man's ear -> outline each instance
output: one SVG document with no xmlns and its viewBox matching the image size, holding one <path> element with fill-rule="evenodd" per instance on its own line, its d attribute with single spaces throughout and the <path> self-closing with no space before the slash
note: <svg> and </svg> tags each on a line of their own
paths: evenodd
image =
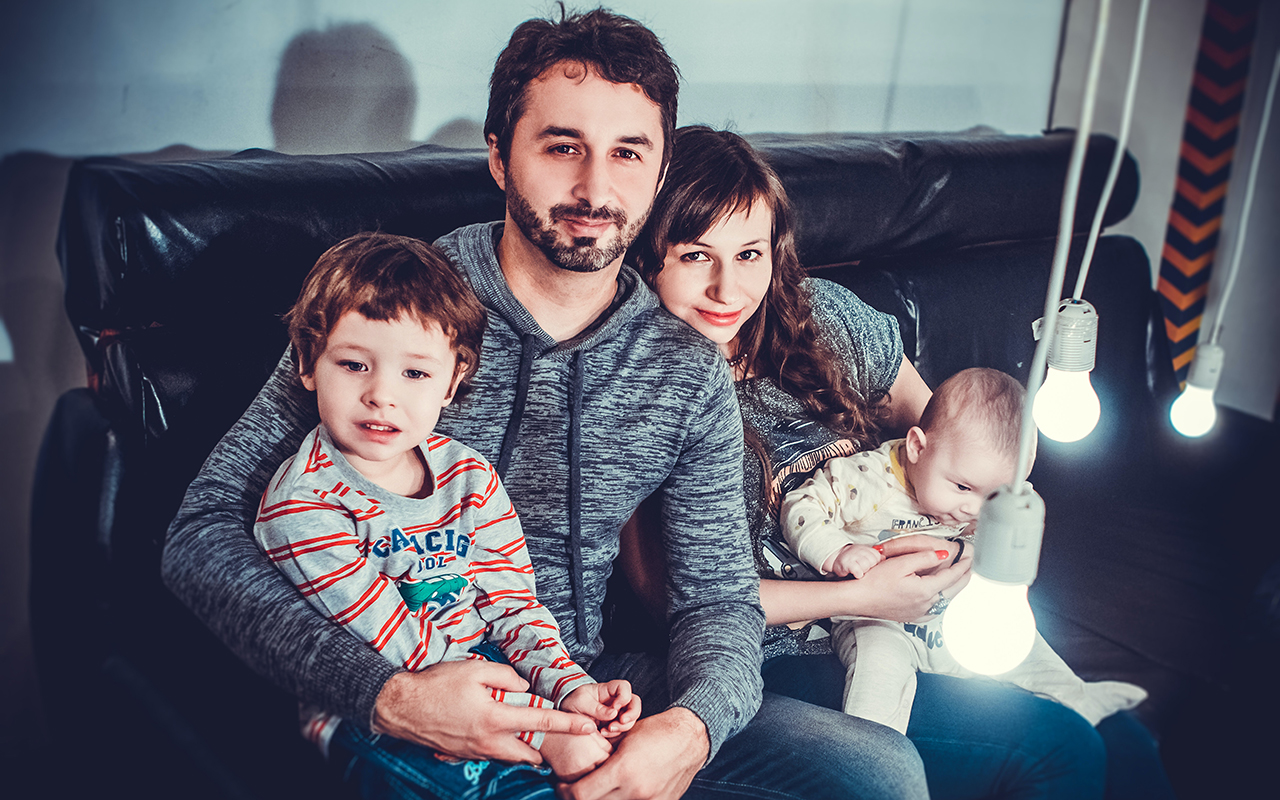
<svg viewBox="0 0 1280 800">
<path fill-rule="evenodd" d="M 918 426 L 913 426 L 908 431 L 906 437 L 906 452 L 908 460 L 912 464 L 916 464 L 919 460 L 926 446 L 926 435 L 922 428 Z"/>
<path fill-rule="evenodd" d="M 496 134 L 490 133 L 486 138 L 489 150 L 488 153 L 488 164 L 491 175 L 499 187 L 505 192 L 505 164 L 498 146 L 498 139 Z"/>
</svg>

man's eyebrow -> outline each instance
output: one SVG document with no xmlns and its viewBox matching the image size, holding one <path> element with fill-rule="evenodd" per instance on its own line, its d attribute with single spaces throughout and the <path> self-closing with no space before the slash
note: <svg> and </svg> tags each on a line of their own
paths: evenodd
<svg viewBox="0 0 1280 800">
<path fill-rule="evenodd" d="M 586 138 L 582 130 L 573 128 L 549 125 L 538 134 L 539 139 L 563 137 L 582 140 Z M 652 141 L 646 134 L 635 134 L 637 135 L 619 137 L 618 142 L 630 146 L 644 148 L 651 151 L 655 149 Z"/>
<path fill-rule="evenodd" d="M 654 147 L 652 140 L 647 136 L 643 134 L 639 134 L 634 136 L 626 136 L 619 139 L 621 143 L 644 148 L 652 151 Z"/>
<path fill-rule="evenodd" d="M 538 138 L 548 138 L 563 137 L 579 139 L 585 138 L 583 132 L 578 129 L 556 126 L 548 126 L 539 133 Z"/>
</svg>

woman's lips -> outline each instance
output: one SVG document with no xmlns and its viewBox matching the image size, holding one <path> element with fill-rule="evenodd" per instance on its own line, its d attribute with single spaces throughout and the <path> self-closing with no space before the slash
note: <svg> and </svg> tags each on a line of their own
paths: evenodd
<svg viewBox="0 0 1280 800">
<path fill-rule="evenodd" d="M 739 320 L 741 316 L 741 310 L 727 313 L 719 313 L 701 309 L 696 309 L 700 316 L 709 323 L 716 326 L 726 327 L 736 324 Z"/>
</svg>

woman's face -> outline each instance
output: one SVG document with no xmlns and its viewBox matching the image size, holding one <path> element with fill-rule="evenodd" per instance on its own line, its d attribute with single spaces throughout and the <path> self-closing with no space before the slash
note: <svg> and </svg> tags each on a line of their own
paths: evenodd
<svg viewBox="0 0 1280 800">
<path fill-rule="evenodd" d="M 758 309 L 769 286 L 772 273 L 772 210 L 764 201 L 757 199 L 748 212 L 739 211 L 724 217 L 695 241 L 669 245 L 661 270 L 656 277 L 655 288 L 663 304 L 671 312 L 718 345 L 727 358 L 735 354 L 732 343 L 742 326 Z"/>
</svg>

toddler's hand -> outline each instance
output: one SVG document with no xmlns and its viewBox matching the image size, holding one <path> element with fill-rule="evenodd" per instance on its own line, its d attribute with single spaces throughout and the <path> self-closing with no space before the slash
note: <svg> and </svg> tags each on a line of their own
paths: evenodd
<svg viewBox="0 0 1280 800">
<path fill-rule="evenodd" d="M 594 731 L 584 734 L 546 733 L 540 751 L 547 765 L 551 767 L 556 776 L 565 781 L 570 782 L 577 780 L 593 770 L 607 759 L 612 752 L 612 745 L 600 732 Z"/>
<path fill-rule="evenodd" d="M 641 699 L 632 693 L 630 683 L 624 680 L 615 680 L 605 683 L 587 684 L 577 688 L 560 702 L 561 710 L 582 714 L 596 720 L 603 735 L 609 738 L 613 738 L 631 729 L 641 713 Z"/>
<path fill-rule="evenodd" d="M 882 553 L 870 546 L 850 543 L 846 545 L 838 552 L 833 561 L 830 572 L 841 577 L 851 576 L 855 578 L 861 578 L 872 568 L 885 558 Z"/>
</svg>

